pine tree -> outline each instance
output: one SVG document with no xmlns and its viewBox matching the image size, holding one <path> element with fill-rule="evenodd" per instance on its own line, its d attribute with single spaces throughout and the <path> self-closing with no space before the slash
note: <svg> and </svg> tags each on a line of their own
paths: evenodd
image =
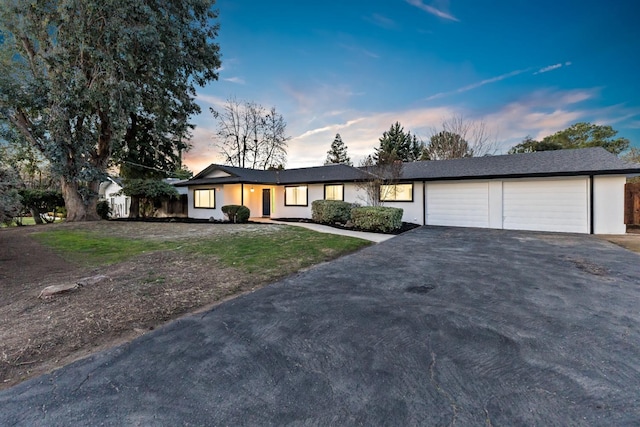
<svg viewBox="0 0 640 427">
<path fill-rule="evenodd" d="M 324 165 L 335 164 L 343 164 L 351 166 L 352 164 L 347 152 L 347 147 L 342 140 L 340 134 L 336 134 L 335 138 L 331 145 L 330 149 L 327 153 L 327 157 Z"/>
<path fill-rule="evenodd" d="M 378 164 L 383 164 L 399 160 L 403 162 L 411 162 L 419 160 L 425 145 L 414 135 L 410 132 L 406 132 L 400 123 L 396 122 L 390 127 L 389 131 L 385 131 L 380 139 L 380 146 L 375 149 L 374 158 Z"/>
</svg>

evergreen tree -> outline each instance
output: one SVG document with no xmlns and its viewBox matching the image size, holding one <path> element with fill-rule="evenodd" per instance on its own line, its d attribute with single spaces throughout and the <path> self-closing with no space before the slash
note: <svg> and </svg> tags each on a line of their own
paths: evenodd
<svg viewBox="0 0 640 427">
<path fill-rule="evenodd" d="M 419 160 L 422 154 L 425 145 L 414 135 L 409 132 L 405 132 L 399 121 L 390 126 L 389 131 L 385 131 L 380 139 L 380 146 L 375 150 L 374 159 L 379 164 L 389 163 L 398 160 L 405 162 L 411 162 Z"/>
<path fill-rule="evenodd" d="M 335 164 L 343 164 L 351 166 L 352 164 L 347 152 L 347 147 L 344 143 L 339 133 L 335 137 L 335 138 L 331 145 L 330 149 L 327 153 L 327 157 L 324 165 Z"/>
</svg>

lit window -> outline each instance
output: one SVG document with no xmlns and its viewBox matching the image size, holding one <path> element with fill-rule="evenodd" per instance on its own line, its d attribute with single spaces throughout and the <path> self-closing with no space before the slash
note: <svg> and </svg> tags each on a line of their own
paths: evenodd
<svg viewBox="0 0 640 427">
<path fill-rule="evenodd" d="M 327 200 L 340 200 L 340 201 L 344 200 L 344 196 L 343 187 L 345 187 L 341 184 L 337 185 L 325 185 L 324 190 L 325 188 L 325 195 L 324 199 Z"/>
<path fill-rule="evenodd" d="M 195 189 L 194 192 L 194 208 L 215 208 L 215 189 Z"/>
<path fill-rule="evenodd" d="M 413 184 L 409 183 L 409 184 L 382 185 L 381 184 L 380 191 L 380 201 L 406 201 L 410 202 L 413 201 Z"/>
<path fill-rule="evenodd" d="M 289 187 L 285 187 L 285 206 L 308 206 L 307 197 L 307 185 L 300 185 L 302 186 Z"/>
</svg>

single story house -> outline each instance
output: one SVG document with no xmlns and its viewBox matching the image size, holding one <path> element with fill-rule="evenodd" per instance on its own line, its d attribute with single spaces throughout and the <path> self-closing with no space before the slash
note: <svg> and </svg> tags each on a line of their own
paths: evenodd
<svg viewBox="0 0 640 427">
<path fill-rule="evenodd" d="M 447 160 L 404 163 L 400 178 L 393 185 L 384 187 L 384 205 L 404 209 L 403 221 L 426 225 L 439 225 L 522 230 L 602 234 L 624 234 L 624 187 L 627 176 L 640 175 L 640 164 L 625 162 L 601 147 L 583 149 L 551 151 Z M 345 165 L 332 165 L 275 171 L 267 171 L 212 164 L 191 179 L 175 185 L 188 187 L 188 214 L 189 218 L 224 219 L 220 207 L 230 204 L 245 205 L 251 210 L 252 216 L 279 218 L 311 218 L 311 201 L 322 199 L 342 200 L 366 205 L 366 194 L 359 184 L 372 176 L 362 169 Z"/>
<path fill-rule="evenodd" d="M 100 184 L 99 191 L 99 199 L 108 201 L 111 211 L 111 218 L 123 218 L 128 217 L 131 204 L 131 198 L 121 193 L 122 187 L 120 178 L 107 177 L 107 179 Z"/>
<path fill-rule="evenodd" d="M 111 218 L 125 218 L 129 217 L 131 209 L 132 201 L 131 197 L 121 193 L 122 188 L 122 179 L 118 177 L 106 177 L 108 178 L 99 185 L 99 200 L 107 200 L 111 209 Z M 163 200 L 156 213 L 156 217 L 175 217 L 186 216 L 186 200 L 187 188 L 183 187 L 178 187 L 175 185 L 187 181 L 174 178 L 167 178 L 162 180 L 176 187 L 179 197 L 175 199 L 167 200 Z"/>
</svg>

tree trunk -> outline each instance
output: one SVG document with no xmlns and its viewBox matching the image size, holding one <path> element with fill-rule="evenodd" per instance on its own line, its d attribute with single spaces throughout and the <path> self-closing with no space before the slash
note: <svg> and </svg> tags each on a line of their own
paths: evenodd
<svg viewBox="0 0 640 427">
<path fill-rule="evenodd" d="M 36 225 L 37 224 L 43 224 L 43 221 L 41 217 L 39 212 L 35 209 L 34 208 L 30 208 L 30 211 Z"/>
<path fill-rule="evenodd" d="M 98 198 L 97 191 L 93 192 L 96 194 L 91 195 L 85 203 L 79 191 L 80 190 L 78 184 L 74 182 L 68 182 L 63 178 L 61 181 L 61 189 L 67 211 L 66 222 L 89 221 L 96 221 L 101 220 L 96 209 Z M 95 187 L 97 190 L 98 182 L 93 182 L 89 184 L 90 188 Z"/>
<path fill-rule="evenodd" d="M 138 218 L 139 216 L 139 200 L 138 196 L 131 196 L 131 201 L 129 209 L 129 218 Z"/>
</svg>

